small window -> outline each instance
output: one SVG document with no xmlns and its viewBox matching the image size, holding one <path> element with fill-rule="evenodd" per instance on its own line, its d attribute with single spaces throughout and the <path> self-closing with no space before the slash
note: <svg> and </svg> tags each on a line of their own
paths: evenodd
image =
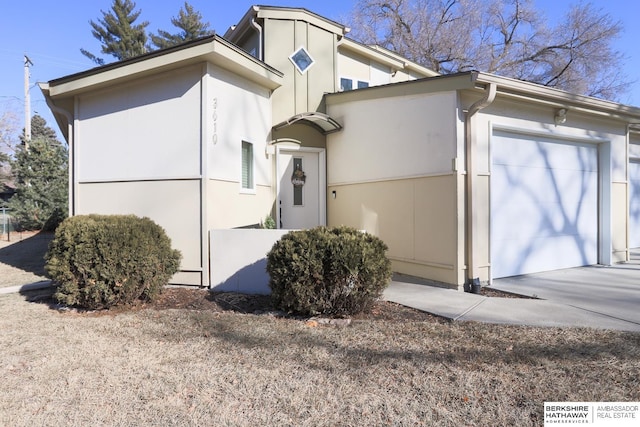
<svg viewBox="0 0 640 427">
<path fill-rule="evenodd" d="M 303 206 L 303 185 L 299 184 L 293 184 L 293 206 Z M 297 171 L 304 176 L 302 165 L 302 158 L 294 158 L 293 160 L 294 174 L 295 176 Z"/>
<path fill-rule="evenodd" d="M 344 78 L 344 77 L 340 79 L 340 90 L 343 91 L 349 91 L 355 89 L 360 89 L 369 87 L 369 83 L 365 81 L 361 81 L 349 78 Z"/>
<path fill-rule="evenodd" d="M 254 189 L 253 164 L 253 144 L 252 144 L 243 140 L 242 145 L 242 175 L 241 179 L 242 183 L 242 189 Z"/>
<path fill-rule="evenodd" d="M 303 74 L 314 64 L 314 60 L 306 50 L 304 47 L 301 47 L 288 58 L 293 62 L 293 63 L 299 72 Z"/>
</svg>

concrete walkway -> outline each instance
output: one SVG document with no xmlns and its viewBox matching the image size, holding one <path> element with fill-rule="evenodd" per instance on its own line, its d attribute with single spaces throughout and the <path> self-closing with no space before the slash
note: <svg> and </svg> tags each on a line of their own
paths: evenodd
<svg viewBox="0 0 640 427">
<path fill-rule="evenodd" d="M 0 294 L 6 294 L 24 292 L 33 291 L 48 288 L 52 286 L 52 282 L 49 280 L 45 280 L 36 282 L 29 284 L 18 286 L 11 286 L 0 288 Z"/>
<path fill-rule="evenodd" d="M 540 299 L 525 299 L 488 297 L 404 281 L 393 281 L 383 295 L 386 300 L 394 302 L 457 321 L 475 321 L 521 325 L 588 327 L 632 331 L 640 331 L 640 259 L 628 263 L 607 267 L 598 266 L 584 267 L 494 280 L 491 288 L 527 296 L 534 296 Z"/>
</svg>

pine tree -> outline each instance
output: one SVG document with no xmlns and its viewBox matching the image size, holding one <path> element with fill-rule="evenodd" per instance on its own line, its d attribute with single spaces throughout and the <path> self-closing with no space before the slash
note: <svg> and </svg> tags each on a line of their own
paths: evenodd
<svg viewBox="0 0 640 427">
<path fill-rule="evenodd" d="M 118 60 L 122 60 L 134 57 L 145 53 L 147 40 L 146 28 L 150 23 L 146 21 L 133 25 L 140 15 L 142 10 L 134 11 L 136 4 L 131 0 L 114 0 L 110 12 L 101 11 L 103 18 L 99 19 L 97 23 L 92 20 L 90 22 L 92 29 L 92 35 L 102 43 L 101 53 L 112 55 Z M 105 60 L 95 55 L 84 49 L 80 49 L 82 53 L 93 61 L 100 65 L 104 64 Z"/>
<path fill-rule="evenodd" d="M 36 114 L 32 117 L 31 122 L 31 134 L 32 138 L 58 139 L 55 130 L 48 126 L 44 118 Z M 20 139 L 24 145 L 25 143 L 25 137 L 24 132 L 20 137 Z"/>
<path fill-rule="evenodd" d="M 31 230 L 54 229 L 68 214 L 68 156 L 66 147 L 56 138 L 55 131 L 47 126 L 46 122 L 42 117 L 35 115 L 32 120 L 32 138 L 27 147 L 24 143 L 18 147 L 15 153 L 15 158 L 11 163 L 11 169 L 16 187 L 16 194 L 9 200 L 9 206 L 21 229 Z M 23 133 L 21 140 L 25 141 Z"/>
<path fill-rule="evenodd" d="M 189 3 L 185 2 L 183 7 L 180 10 L 178 16 L 171 19 L 171 23 L 177 28 L 181 30 L 178 34 L 172 34 L 163 30 L 158 30 L 158 35 L 150 34 L 152 44 L 158 48 L 162 49 L 212 34 L 214 32 L 209 29 L 210 24 L 207 22 L 203 22 L 201 13 L 195 11 Z"/>
</svg>

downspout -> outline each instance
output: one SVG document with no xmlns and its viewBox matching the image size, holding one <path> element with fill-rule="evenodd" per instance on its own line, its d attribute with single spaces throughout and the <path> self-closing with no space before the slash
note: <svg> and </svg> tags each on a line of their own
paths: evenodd
<svg viewBox="0 0 640 427">
<path fill-rule="evenodd" d="M 263 35 L 262 28 L 257 22 L 255 16 L 250 21 L 252 27 L 258 32 L 258 58 L 260 61 L 264 61 L 263 54 Z"/>
<path fill-rule="evenodd" d="M 466 192 L 466 248 L 467 281 L 464 288 L 468 292 L 479 292 L 480 288 L 480 281 L 478 269 L 478 263 L 476 259 L 477 247 L 476 236 L 478 227 L 477 198 L 475 187 L 475 183 L 477 175 L 476 168 L 476 160 L 477 142 L 471 125 L 473 116 L 478 112 L 491 104 L 495 99 L 497 88 L 496 83 L 489 83 L 485 90 L 485 96 L 473 104 L 465 113 L 465 136 L 466 180 L 467 185 Z"/>
<path fill-rule="evenodd" d="M 70 112 L 55 105 L 52 101 L 49 95 L 49 88 L 48 84 L 39 84 L 41 91 L 43 92 L 46 103 L 52 112 L 60 114 L 66 118 L 67 122 L 68 166 L 68 192 L 69 196 L 68 205 L 68 212 L 69 216 L 75 216 L 75 184 L 74 177 L 75 173 L 74 166 L 74 154 L 73 125 L 74 121 L 73 116 Z"/>
</svg>

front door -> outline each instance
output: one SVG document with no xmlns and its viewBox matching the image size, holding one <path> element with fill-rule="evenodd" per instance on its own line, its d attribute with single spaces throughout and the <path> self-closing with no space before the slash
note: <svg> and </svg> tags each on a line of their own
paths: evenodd
<svg viewBox="0 0 640 427">
<path fill-rule="evenodd" d="M 306 149 L 302 148 L 298 150 L 279 150 L 278 155 L 278 214 L 279 228 L 288 229 L 305 229 L 325 224 L 325 209 L 324 150 L 316 149 Z"/>
</svg>

